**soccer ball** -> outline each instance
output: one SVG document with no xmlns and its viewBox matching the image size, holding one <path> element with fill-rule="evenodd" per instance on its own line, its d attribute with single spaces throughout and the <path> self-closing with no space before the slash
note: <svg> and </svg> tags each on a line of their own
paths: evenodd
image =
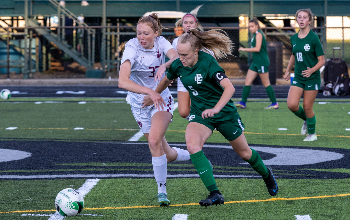
<svg viewBox="0 0 350 220">
<path fill-rule="evenodd" d="M 2 91 L 1 89 L 0 96 L 1 98 L 5 100 L 9 99 L 11 96 L 11 92 L 7 89 L 3 89 Z"/>
<path fill-rule="evenodd" d="M 83 197 L 79 192 L 74 189 L 70 188 L 66 188 L 59 192 L 56 197 L 55 201 L 55 205 L 56 209 L 61 215 L 66 216 L 74 216 L 81 212 L 83 210 L 84 206 L 84 201 Z"/>
</svg>

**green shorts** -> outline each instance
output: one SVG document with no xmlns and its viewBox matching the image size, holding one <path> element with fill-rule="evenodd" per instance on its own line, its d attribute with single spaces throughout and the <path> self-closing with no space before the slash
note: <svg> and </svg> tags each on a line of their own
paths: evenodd
<svg viewBox="0 0 350 220">
<path fill-rule="evenodd" d="M 320 88 L 321 82 L 320 84 L 319 80 L 302 81 L 295 78 L 294 78 L 292 82 L 291 81 L 291 86 L 296 86 L 301 88 L 305 90 L 319 90 Z"/>
<path fill-rule="evenodd" d="M 252 63 L 249 69 L 260 74 L 261 73 L 267 73 L 268 71 L 268 67 L 270 66 L 260 66 L 259 64 L 259 66 L 253 63 L 253 65 Z"/>
<path fill-rule="evenodd" d="M 202 124 L 207 127 L 213 131 L 215 129 L 221 133 L 228 141 L 232 141 L 236 139 L 243 133 L 245 125 L 241 122 L 241 118 L 238 117 L 228 121 L 226 121 L 214 123 L 210 119 L 210 118 L 203 119 L 202 117 L 198 115 L 190 114 L 189 119 L 189 123 L 194 122 L 196 122 Z"/>
</svg>

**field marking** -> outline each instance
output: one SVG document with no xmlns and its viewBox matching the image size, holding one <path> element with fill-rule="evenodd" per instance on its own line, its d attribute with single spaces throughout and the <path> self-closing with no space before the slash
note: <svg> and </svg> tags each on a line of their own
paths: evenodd
<svg viewBox="0 0 350 220">
<path fill-rule="evenodd" d="M 188 214 L 175 214 L 172 218 L 172 220 L 187 220 L 188 218 Z"/>
<path fill-rule="evenodd" d="M 143 133 L 140 128 L 139 132 L 138 132 L 127 141 L 138 141 L 143 135 Z M 174 111 L 176 110 L 178 106 L 178 102 L 177 101 L 174 105 Z"/>
<path fill-rule="evenodd" d="M 295 215 L 296 219 L 297 220 L 312 220 L 310 216 L 311 215 Z"/>
<path fill-rule="evenodd" d="M 346 197 L 350 196 L 350 192 L 346 194 L 327 195 L 319 196 L 302 197 L 286 198 L 273 198 L 262 200 L 251 200 L 229 201 L 224 203 L 227 204 L 231 204 L 250 203 L 270 202 L 285 201 L 294 201 L 301 200 L 320 199 L 331 198 L 342 197 Z M 159 208 L 159 205 L 156 205 L 152 206 L 135 206 L 115 207 L 111 207 L 89 208 L 84 208 L 84 210 L 113 210 L 130 209 L 151 208 Z M 48 212 L 57 211 L 52 209 L 50 210 L 22 210 L 10 211 L 0 212 L 0 214 L 22 213 L 31 213 L 44 212 Z M 199 204 L 197 203 L 189 203 L 185 204 L 173 204 L 169 205 L 172 207 L 191 206 L 199 206 Z"/>
</svg>

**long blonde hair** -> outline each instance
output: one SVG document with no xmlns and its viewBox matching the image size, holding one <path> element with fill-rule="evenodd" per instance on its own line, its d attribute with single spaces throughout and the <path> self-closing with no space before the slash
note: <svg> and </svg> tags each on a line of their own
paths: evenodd
<svg viewBox="0 0 350 220">
<path fill-rule="evenodd" d="M 195 29 L 191 29 L 186 33 L 185 33 L 179 37 L 178 43 L 183 43 L 190 42 L 191 48 L 195 50 L 196 49 L 202 50 L 203 49 L 208 51 L 209 50 L 213 52 L 216 58 L 220 59 L 221 58 L 227 57 L 227 55 L 231 55 L 231 51 L 233 47 L 233 43 L 232 42 L 225 32 L 221 30 L 214 30 L 202 31 Z"/>
<path fill-rule="evenodd" d="M 151 29 L 155 32 L 158 31 L 158 36 L 160 36 L 162 32 L 163 27 L 164 28 L 161 24 L 157 14 L 156 13 L 152 13 L 151 15 L 144 16 L 139 19 L 137 24 L 144 23 L 145 23 L 152 28 Z"/>
<path fill-rule="evenodd" d="M 197 25 L 196 28 L 202 31 L 204 31 L 203 27 L 202 27 L 197 18 L 197 16 L 199 9 L 204 5 L 200 5 L 198 6 L 189 13 L 185 14 L 182 18 L 178 20 L 175 24 L 176 30 L 178 27 L 182 27 L 183 21 L 185 17 L 189 15 L 193 17 L 194 17 L 195 21 Z"/>
</svg>

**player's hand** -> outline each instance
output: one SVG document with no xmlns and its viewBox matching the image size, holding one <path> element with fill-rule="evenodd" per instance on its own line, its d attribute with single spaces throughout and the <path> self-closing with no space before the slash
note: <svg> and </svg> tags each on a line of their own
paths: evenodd
<svg viewBox="0 0 350 220">
<path fill-rule="evenodd" d="M 203 119 L 207 118 L 212 117 L 216 114 L 220 112 L 219 111 L 215 109 L 207 109 L 202 112 L 202 117 Z"/>
<path fill-rule="evenodd" d="M 160 81 L 162 79 L 164 72 L 165 74 L 166 68 L 164 65 L 161 65 L 156 72 L 155 77 L 155 81 L 158 81 L 156 80 Z"/>
<path fill-rule="evenodd" d="M 142 103 L 142 108 L 146 107 L 147 106 L 153 105 L 154 104 L 152 100 L 149 95 L 146 95 L 144 98 L 143 102 Z"/>
<path fill-rule="evenodd" d="M 152 101 L 153 101 L 155 108 L 157 108 L 159 110 L 163 110 L 166 105 L 166 104 L 161 95 L 158 93 L 154 91 L 149 94 L 148 94 Z"/>
<path fill-rule="evenodd" d="M 245 51 L 245 48 L 240 47 L 238 50 L 239 51 Z"/>
<path fill-rule="evenodd" d="M 303 71 L 302 72 L 302 76 L 307 78 L 311 77 L 310 76 L 313 72 L 312 73 L 311 68 L 307 67 L 307 69 Z"/>
<path fill-rule="evenodd" d="M 289 72 L 285 72 L 284 79 L 287 81 L 291 80 L 290 79 L 290 73 Z"/>
</svg>

